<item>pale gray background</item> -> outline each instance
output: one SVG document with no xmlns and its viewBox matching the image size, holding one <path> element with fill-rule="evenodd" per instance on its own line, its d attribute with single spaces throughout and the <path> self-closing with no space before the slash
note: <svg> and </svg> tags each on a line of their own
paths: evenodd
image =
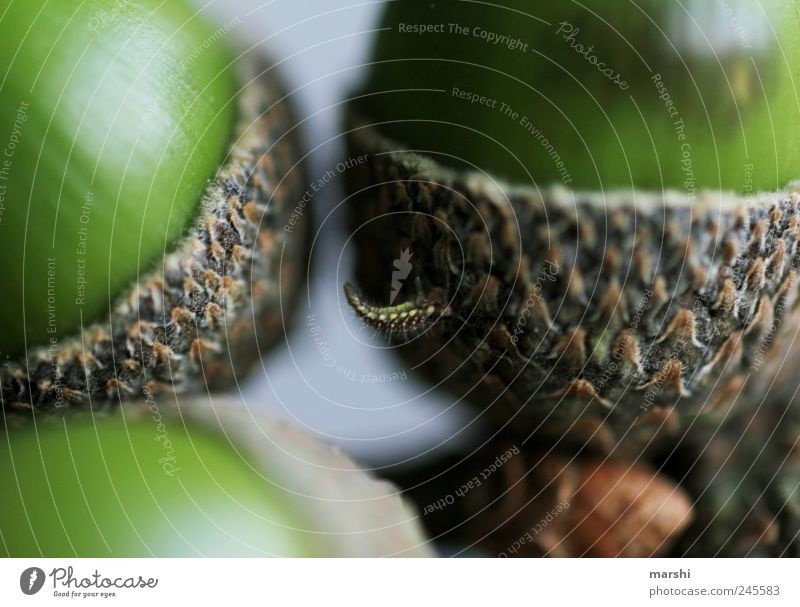
<svg viewBox="0 0 800 607">
<path fill-rule="evenodd" d="M 314 201 L 316 220 L 311 283 L 303 297 L 285 343 L 264 356 L 262 364 L 252 378 L 238 387 L 249 408 L 266 410 L 296 423 L 341 446 L 366 464 L 379 466 L 412 461 L 439 449 L 453 449 L 474 430 L 464 410 L 441 393 L 434 393 L 389 352 L 387 343 L 362 326 L 342 299 L 342 284 L 351 277 L 352 245 L 346 246 L 347 233 L 342 202 L 344 195 L 340 178 L 325 187 Z M 252 41 L 277 61 L 291 91 L 309 150 L 309 181 L 319 177 L 346 157 L 340 136 L 342 103 L 362 75 L 382 3 L 339 0 L 196 0 L 199 7 L 221 25 L 240 19 L 229 36 Z M 373 375 L 406 371 L 407 380 L 385 384 L 362 383 L 362 374 Z M 311 313 L 330 351 L 325 358 L 308 325 L 307 314 Z M 344 369 L 328 368 L 332 360 Z"/>
</svg>

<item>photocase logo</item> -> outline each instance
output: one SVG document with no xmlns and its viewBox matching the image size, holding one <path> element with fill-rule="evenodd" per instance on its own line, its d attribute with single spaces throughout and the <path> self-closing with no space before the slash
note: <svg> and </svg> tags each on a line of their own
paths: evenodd
<svg viewBox="0 0 800 607">
<path fill-rule="evenodd" d="M 413 268 L 410 262 L 412 255 L 408 247 L 401 252 L 399 259 L 394 260 L 393 265 L 395 269 L 392 274 L 390 301 L 390 306 L 394 302 L 402 287 L 403 282 L 408 276 Z"/>
<path fill-rule="evenodd" d="M 37 567 L 30 567 L 23 571 L 20 577 L 20 587 L 22 592 L 27 595 L 33 595 L 39 592 L 42 588 L 45 582 L 45 574 L 43 570 Z"/>
</svg>

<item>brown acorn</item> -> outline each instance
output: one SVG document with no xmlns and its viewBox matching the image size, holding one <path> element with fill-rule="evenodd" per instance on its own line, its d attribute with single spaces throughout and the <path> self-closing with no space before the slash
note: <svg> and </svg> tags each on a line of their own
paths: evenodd
<svg viewBox="0 0 800 607">
<path fill-rule="evenodd" d="M 443 462 L 396 477 L 416 503 L 431 536 L 454 545 L 473 548 L 501 557 L 540 556 L 567 557 L 666 556 L 688 528 L 695 516 L 692 501 L 686 491 L 663 473 L 645 463 L 583 454 L 571 457 L 544 452 L 505 440 L 496 440 L 474 454 L 456 462 Z"/>
</svg>

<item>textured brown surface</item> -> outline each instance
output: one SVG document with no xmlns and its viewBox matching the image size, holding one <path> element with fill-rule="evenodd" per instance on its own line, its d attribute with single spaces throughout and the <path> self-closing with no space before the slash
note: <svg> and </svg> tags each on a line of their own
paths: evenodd
<svg viewBox="0 0 800 607">
<path fill-rule="evenodd" d="M 799 323 L 798 280 L 800 221 L 800 187 L 793 183 L 786 191 L 745 197 L 723 192 L 705 192 L 692 199 L 678 192 L 573 193 L 562 189 L 512 188 L 477 173 L 453 172 L 380 136 L 375 129 L 350 116 L 349 153 L 370 155 L 369 163 L 350 173 L 351 228 L 357 247 L 358 302 L 378 314 L 390 294 L 393 262 L 404 249 L 412 254 L 413 269 L 397 302 L 424 302 L 432 293 L 448 312 L 409 335 L 396 333 L 397 352 L 458 398 L 471 403 L 495 438 L 474 455 L 445 461 L 396 477 L 415 499 L 432 534 L 464 546 L 477 546 L 494 553 L 534 554 L 649 553 L 667 536 L 676 556 L 797 556 L 800 552 L 800 408 L 796 397 Z M 652 486 L 664 488 L 647 506 L 680 514 L 691 503 L 691 515 L 672 517 L 686 533 L 668 533 L 670 525 L 649 525 L 626 515 L 603 521 L 592 505 L 574 522 L 575 513 L 553 515 L 577 487 L 586 460 L 618 471 L 650 461 Z M 521 454 L 478 488 L 463 490 L 508 444 L 517 445 Z M 447 491 L 465 498 L 431 508 Z M 600 544 L 575 540 L 595 534 Z M 414 293 L 414 281 L 421 283 L 421 295 Z M 553 461 L 571 462 L 554 469 Z"/>
<path fill-rule="evenodd" d="M 722 419 L 770 383 L 794 337 L 798 318 L 798 238 L 800 234 L 800 195 L 793 190 L 745 198 L 722 192 L 705 192 L 693 200 L 678 192 L 581 194 L 559 189 L 505 188 L 484 175 L 451 171 L 422 156 L 405 151 L 354 119 L 349 135 L 350 154 L 370 154 L 369 162 L 350 173 L 352 231 L 358 247 L 357 274 L 365 298 L 388 302 L 393 260 L 406 247 L 412 252 L 413 271 L 399 300 L 413 300 L 414 277 L 420 278 L 424 293 L 443 288 L 452 313 L 400 351 L 435 379 L 488 412 L 497 426 L 513 426 L 523 437 L 532 432 L 609 451 L 617 442 L 639 450 L 655 436 L 679 436 L 699 419 Z"/>
<path fill-rule="evenodd" d="M 261 349 L 282 336 L 288 302 L 305 279 L 310 209 L 289 230 L 285 230 L 305 188 L 293 120 L 274 69 L 248 62 L 240 67 L 243 85 L 239 100 L 239 115 L 233 146 L 222 169 L 206 190 L 199 215 L 181 243 L 115 303 L 109 319 L 86 326 L 82 334 L 60 339 L 56 349 L 32 348 L 23 359 L 4 361 L 0 367 L 0 394 L 4 408 L 50 408 L 155 393 L 163 389 L 183 392 L 226 383 L 246 372 Z"/>
</svg>

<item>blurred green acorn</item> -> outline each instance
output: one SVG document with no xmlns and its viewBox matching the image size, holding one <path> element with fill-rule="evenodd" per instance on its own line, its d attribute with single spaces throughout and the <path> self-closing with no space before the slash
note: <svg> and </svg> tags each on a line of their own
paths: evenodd
<svg viewBox="0 0 800 607">
<path fill-rule="evenodd" d="M 743 192 L 776 191 L 800 176 L 800 150 L 794 143 L 800 136 L 800 105 L 797 101 L 795 79 L 800 63 L 800 43 L 793 34 L 798 24 L 798 5 L 784 0 L 735 0 L 722 5 L 700 0 L 685 2 L 644 0 L 628 3 L 599 0 L 532 5 L 524 0 L 512 0 L 501 5 L 415 0 L 387 4 L 362 97 L 352 104 L 365 119 L 378 123 L 381 134 L 404 146 L 425 152 L 443 165 L 482 171 L 513 184 L 545 187 L 561 182 L 579 190 L 606 190 L 610 188 L 689 189 L 713 188 Z"/>
<path fill-rule="evenodd" d="M 429 556 L 429 549 L 414 517 L 391 485 L 374 479 L 339 451 L 278 420 L 249 412 L 239 403 L 195 399 L 176 406 L 148 397 L 147 401 L 127 404 L 111 412 L 98 410 L 63 416 L 36 416 L 34 422 L 0 436 L 0 479 L 6 488 L 0 508 L 0 553 L 8 557 L 281 556 Z"/>
<path fill-rule="evenodd" d="M 798 319 L 797 278 L 800 198 L 791 180 L 800 178 L 798 76 L 800 11 L 796 3 L 777 0 L 717 3 L 668 1 L 527 3 L 420 2 L 388 3 L 365 82 L 347 106 L 349 155 L 369 154 L 371 161 L 348 172 L 359 291 L 346 290 L 359 317 L 406 343 L 400 351 L 459 396 L 476 403 L 497 426 L 609 451 L 618 443 L 636 452 L 658 435 L 669 442 L 701 417 L 720 419 L 738 394 L 759 393 L 779 369 Z M 405 251 L 413 268 L 398 298 L 393 267 Z"/>
<path fill-rule="evenodd" d="M 203 382 L 222 382 L 247 369 L 258 349 L 281 334 L 280 303 L 303 281 L 307 225 L 303 217 L 291 219 L 305 181 L 296 166 L 299 155 L 292 131 L 294 123 L 273 68 L 250 56 L 236 59 L 227 40 L 231 27 L 215 28 L 186 0 L 166 3 L 154 0 L 69 0 L 61 2 L 0 2 L 1 52 L 6 59 L 0 86 L 0 243 L 0 266 L 7 290 L 0 300 L 0 385 L 6 406 L 60 406 L 95 398 L 119 398 L 163 385 L 182 390 Z M 287 265 L 279 273 L 281 249 Z"/>
</svg>

